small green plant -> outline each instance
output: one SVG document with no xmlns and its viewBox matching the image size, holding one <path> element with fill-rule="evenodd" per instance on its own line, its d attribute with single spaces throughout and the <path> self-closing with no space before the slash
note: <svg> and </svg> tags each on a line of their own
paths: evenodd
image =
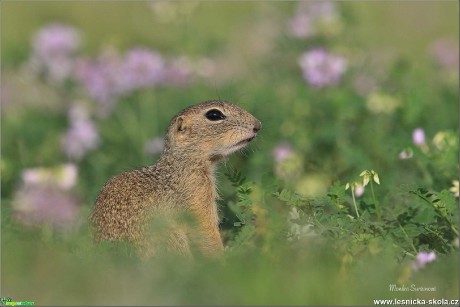
<svg viewBox="0 0 460 307">
<path fill-rule="evenodd" d="M 363 187 L 366 187 L 370 182 L 370 186 L 372 195 L 373 203 L 376 209 L 378 219 L 380 220 L 381 216 L 381 210 L 377 200 L 376 200 L 374 191 L 373 182 L 380 184 L 380 182 L 378 174 L 373 170 L 364 170 L 364 171 L 360 173 L 360 177 L 363 177 Z"/>
<path fill-rule="evenodd" d="M 240 171 L 237 170 L 232 173 L 225 173 L 226 177 L 228 178 L 232 185 L 232 186 L 236 188 L 236 192 L 237 202 L 229 202 L 230 209 L 234 212 L 237 217 L 239 221 L 234 223 L 234 226 L 239 227 L 247 224 L 252 219 L 253 215 L 251 208 L 252 202 L 249 196 L 251 192 L 251 184 L 246 181 L 246 177 L 244 177 Z"/>
<path fill-rule="evenodd" d="M 355 210 L 357 218 L 359 218 L 360 217 L 356 202 L 355 197 L 355 189 L 359 187 L 361 185 L 357 182 L 353 182 L 351 183 L 347 183 L 345 187 L 345 190 L 347 190 L 350 188 L 351 188 L 351 192 L 353 203 Z"/>
<path fill-rule="evenodd" d="M 417 188 L 408 192 L 417 196 L 432 207 L 436 213 L 437 217 L 439 221 L 445 223 L 449 227 L 451 232 L 457 237 L 459 236 L 458 228 L 456 220 L 457 216 L 454 211 L 457 206 L 457 204 L 450 193 L 447 191 L 442 191 L 441 193 L 431 192 L 424 188 Z"/>
</svg>

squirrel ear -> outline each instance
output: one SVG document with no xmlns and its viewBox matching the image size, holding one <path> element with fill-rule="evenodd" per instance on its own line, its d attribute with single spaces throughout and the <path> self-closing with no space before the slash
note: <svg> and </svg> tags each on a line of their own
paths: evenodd
<svg viewBox="0 0 460 307">
<path fill-rule="evenodd" d="M 176 131 L 179 132 L 184 132 L 187 128 L 185 124 L 184 118 L 183 116 L 179 116 L 176 120 Z"/>
</svg>

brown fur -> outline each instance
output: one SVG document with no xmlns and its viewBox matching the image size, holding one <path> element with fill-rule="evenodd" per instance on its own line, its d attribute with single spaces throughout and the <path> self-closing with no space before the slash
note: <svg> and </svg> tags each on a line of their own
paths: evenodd
<svg viewBox="0 0 460 307">
<path fill-rule="evenodd" d="M 141 254 L 147 257 L 156 253 L 161 241 L 167 248 L 186 254 L 190 253 L 190 245 L 197 245 L 205 255 L 223 251 L 223 246 L 219 231 L 216 199 L 218 198 L 214 173 L 217 162 L 244 146 L 256 136 L 261 127 L 260 121 L 244 110 L 233 104 L 220 101 L 210 101 L 188 107 L 171 119 L 165 139 L 165 149 L 156 164 L 132 171 L 123 173 L 110 179 L 101 190 L 91 216 L 91 220 L 97 240 L 127 240 L 136 244 Z M 223 120 L 211 121 L 205 117 L 205 113 L 212 109 L 218 109 L 227 117 Z M 190 214 L 196 222 L 192 231 L 175 217 L 182 214 Z M 147 230 L 154 219 L 162 220 L 164 226 L 157 237 Z"/>
</svg>

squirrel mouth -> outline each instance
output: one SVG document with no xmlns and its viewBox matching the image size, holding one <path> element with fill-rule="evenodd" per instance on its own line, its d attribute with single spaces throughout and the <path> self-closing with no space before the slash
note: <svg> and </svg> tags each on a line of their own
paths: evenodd
<svg viewBox="0 0 460 307">
<path fill-rule="evenodd" d="M 245 145 L 253 140 L 256 136 L 255 134 L 254 136 L 247 138 L 235 144 L 234 146 L 237 147 Z"/>
</svg>

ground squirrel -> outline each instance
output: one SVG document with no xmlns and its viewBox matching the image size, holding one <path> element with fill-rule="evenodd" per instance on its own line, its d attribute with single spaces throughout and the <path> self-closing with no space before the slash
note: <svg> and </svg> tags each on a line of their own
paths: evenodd
<svg viewBox="0 0 460 307">
<path fill-rule="evenodd" d="M 260 121 L 237 105 L 221 101 L 207 101 L 187 108 L 174 116 L 169 125 L 165 140 L 165 147 L 157 163 L 140 169 L 123 173 L 110 179 L 100 191 L 91 215 L 91 220 L 96 240 L 107 240 L 112 241 L 127 240 L 136 244 L 142 256 L 150 256 L 156 253 L 160 241 L 169 249 L 188 254 L 191 244 L 195 244 L 204 254 L 218 253 L 224 249 L 220 234 L 216 200 L 218 196 L 215 181 L 215 170 L 217 162 L 245 146 L 256 137 L 261 127 Z M 191 215 L 195 222 L 193 233 L 172 217 L 183 213 Z M 160 230 L 161 235 L 155 235 L 156 230 L 149 229 L 154 219 L 162 220 L 164 228 Z"/>
</svg>

